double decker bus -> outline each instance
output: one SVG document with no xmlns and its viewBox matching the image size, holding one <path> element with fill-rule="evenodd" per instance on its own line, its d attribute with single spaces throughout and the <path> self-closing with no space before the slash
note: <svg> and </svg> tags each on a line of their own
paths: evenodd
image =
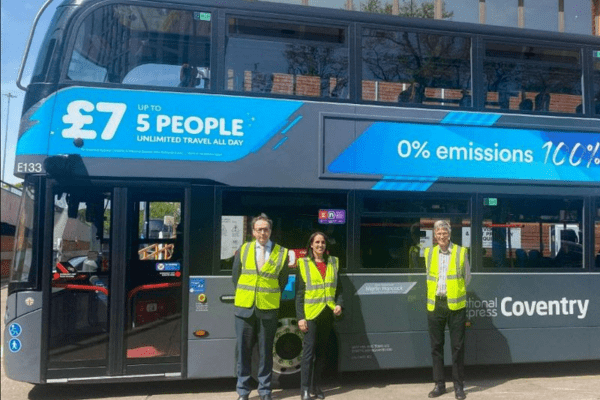
<svg viewBox="0 0 600 400">
<path fill-rule="evenodd" d="M 337 324 L 333 360 L 340 372 L 429 366 L 431 361 L 426 318 L 425 247 L 434 245 L 433 223 L 441 218 L 451 222 L 451 241 L 468 248 L 473 275 L 468 291 L 466 364 L 491 364 L 600 359 L 600 345 L 600 38 L 259 2 L 203 0 L 66 0 L 56 9 L 26 91 L 14 171 L 25 180 L 7 302 L 3 349 L 6 375 L 12 379 L 40 383 L 206 378 L 235 376 L 232 260 L 240 245 L 251 237 L 250 218 L 264 211 L 273 221 L 272 239 L 301 255 L 310 234 L 318 229 L 329 235 L 329 253 L 340 257 L 345 310 Z M 299 372 L 302 337 L 294 315 L 294 273 L 284 294 L 273 354 L 276 377 L 293 379 Z"/>
</svg>

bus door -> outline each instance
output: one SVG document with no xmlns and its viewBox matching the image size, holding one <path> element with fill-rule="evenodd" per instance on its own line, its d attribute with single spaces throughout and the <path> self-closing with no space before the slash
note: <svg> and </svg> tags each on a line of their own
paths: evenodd
<svg viewBox="0 0 600 400">
<path fill-rule="evenodd" d="M 49 306 L 47 310 L 49 323 L 44 327 L 47 332 L 47 368 L 46 377 L 48 381 L 104 375 L 108 374 L 108 366 L 110 329 L 111 253 L 111 235 L 112 193 L 111 189 L 54 186 L 48 185 L 49 196 L 53 202 L 46 208 L 49 214 L 45 219 L 49 222 L 47 232 L 52 235 L 51 248 L 51 274 L 49 274 Z"/>
<path fill-rule="evenodd" d="M 177 375 L 181 374 L 182 332 L 182 285 L 183 263 L 183 189 L 178 192 L 169 187 L 169 194 L 159 193 L 135 193 L 131 188 L 128 202 L 127 255 L 125 276 L 124 317 L 124 375 L 134 375 L 148 373 L 161 373 Z"/>
<path fill-rule="evenodd" d="M 151 375 L 158 377 L 179 377 L 181 373 L 182 335 L 183 207 L 184 190 L 170 188 L 169 193 L 143 193 L 130 188 L 63 187 L 55 186 L 51 189 L 54 202 L 53 210 L 52 268 L 50 290 L 46 382 L 57 382 L 104 378 Z"/>
</svg>

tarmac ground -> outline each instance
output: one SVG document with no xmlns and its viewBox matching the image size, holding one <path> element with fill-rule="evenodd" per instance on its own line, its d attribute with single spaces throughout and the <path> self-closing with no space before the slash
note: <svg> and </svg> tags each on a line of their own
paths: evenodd
<svg viewBox="0 0 600 400">
<path fill-rule="evenodd" d="M 600 360 L 589 361 L 483 366 L 467 366 L 465 390 L 468 400 L 600 400 Z M 36 385 L 7 379 L 2 368 L 1 379 L 1 400 L 41 399 L 52 400 L 100 399 L 107 400 L 236 400 L 235 378 L 196 380 L 125 383 Z M 431 369 L 416 369 L 394 370 L 342 373 L 325 381 L 323 387 L 327 400 L 424 400 L 433 386 L 431 382 Z M 278 388 L 273 391 L 273 400 L 299 399 L 299 388 Z M 3 281 L 1 292 L 1 322 L 4 317 L 7 288 Z M 442 400 L 454 399 L 452 383 L 447 383 L 448 393 L 438 398 Z M 258 400 L 258 394 L 253 390 L 249 400 Z M 449 369 L 446 376 L 451 376 Z"/>
</svg>

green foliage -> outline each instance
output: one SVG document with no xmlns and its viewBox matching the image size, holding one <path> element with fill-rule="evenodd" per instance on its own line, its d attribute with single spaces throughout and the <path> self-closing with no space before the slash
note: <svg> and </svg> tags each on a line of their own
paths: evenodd
<svg viewBox="0 0 600 400">
<path fill-rule="evenodd" d="M 434 19 L 434 2 L 426 2 L 419 4 L 415 4 L 415 2 L 410 0 L 399 0 L 399 16 L 404 17 Z M 364 12 L 378 13 L 392 15 L 392 11 L 393 7 L 392 3 L 383 3 L 383 0 L 367 0 L 367 3 L 360 3 L 360 9 Z M 444 5 L 442 2 L 442 18 L 447 19 L 452 17 L 454 13 L 445 11 Z"/>
<path fill-rule="evenodd" d="M 360 11 L 365 12 L 387 14 L 392 15 L 392 3 L 387 3 L 383 4 L 381 0 L 367 0 L 367 3 L 360 3 Z"/>
<path fill-rule="evenodd" d="M 175 224 L 179 224 L 181 216 L 180 203 L 170 202 L 152 202 L 150 206 L 150 219 L 162 219 L 166 216 L 172 216 L 175 220 Z"/>
<path fill-rule="evenodd" d="M 174 221 L 174 225 L 173 230 L 180 223 L 181 219 L 181 210 L 180 203 L 176 202 L 152 202 L 148 203 L 150 212 L 149 220 L 156 219 L 163 221 L 165 216 L 173 217 Z M 140 210 L 139 219 L 139 232 L 143 232 L 144 216 L 144 210 Z"/>
</svg>

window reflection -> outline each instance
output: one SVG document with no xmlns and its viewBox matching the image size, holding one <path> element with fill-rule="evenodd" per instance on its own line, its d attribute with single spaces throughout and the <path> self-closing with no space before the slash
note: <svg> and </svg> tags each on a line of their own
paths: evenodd
<svg viewBox="0 0 600 400">
<path fill-rule="evenodd" d="M 499 43 L 487 43 L 484 62 L 484 83 L 486 87 L 485 107 L 490 109 L 517 110 L 525 112 L 541 112 L 576 113 L 578 107 L 582 102 L 580 54 L 578 50 L 570 50 L 554 49 Z"/>
<path fill-rule="evenodd" d="M 388 217 L 362 217 L 361 222 L 360 255 L 362 268 L 377 269 L 403 268 L 416 269 L 425 269 L 424 248 L 435 246 L 437 242 L 433 230 L 434 223 L 440 218 L 410 218 Z M 466 247 L 470 247 L 470 220 L 461 218 L 442 218 L 450 221 L 452 228 L 450 242 Z"/>
<path fill-rule="evenodd" d="M 595 235 L 594 244 L 595 264 L 596 268 L 600 268 L 600 205 L 598 205 L 596 211 L 596 215 L 595 232 L 594 237 Z M 600 202 L 600 198 L 596 200 Z"/>
<path fill-rule="evenodd" d="M 226 89 L 232 91 L 281 94 L 298 96 L 348 98 L 348 47 L 345 29 L 332 27 L 300 25 L 238 18 L 230 18 L 229 23 L 229 33 L 226 49 Z"/>
<path fill-rule="evenodd" d="M 470 83 L 471 77 L 470 62 L 471 38 L 375 29 L 364 29 L 362 39 L 362 67 L 363 71 L 362 96 L 364 100 L 398 103 L 413 103 L 468 107 L 472 106 Z"/>
<path fill-rule="evenodd" d="M 593 92 L 594 96 L 593 101 L 593 111 L 596 115 L 600 115 L 600 48 L 593 50 L 593 55 L 592 53 L 593 59 Z"/>
<path fill-rule="evenodd" d="M 110 280 L 110 242 L 111 196 L 109 192 L 84 193 L 79 191 L 71 190 L 67 192 L 58 191 L 54 199 L 53 260 L 51 281 L 49 359 L 50 363 L 60 363 L 89 360 L 105 360 L 107 352 L 108 312 Z"/>
<path fill-rule="evenodd" d="M 35 217 L 36 189 L 33 183 L 27 182 L 23 190 L 19 214 L 18 226 L 16 234 L 16 239 L 14 244 L 15 256 L 13 260 L 10 276 L 10 282 L 19 283 L 34 285 L 37 280 L 37 272 L 32 268 L 33 257 L 35 248 L 34 245 L 34 227 Z"/>
<path fill-rule="evenodd" d="M 483 266 L 487 268 L 583 268 L 583 260 L 582 201 L 548 200 L 539 201 L 534 199 L 518 198 L 516 199 L 497 199 L 497 206 L 485 206 L 482 233 Z"/>
<path fill-rule="evenodd" d="M 327 251 L 332 255 L 340 258 L 340 268 L 346 268 L 347 232 L 347 223 L 333 224 L 324 224 L 319 221 L 319 211 L 324 210 L 346 210 L 347 204 L 345 194 L 285 193 L 247 192 L 232 191 L 223 193 L 223 214 L 221 218 L 221 245 L 220 254 L 222 270 L 231 270 L 236 253 L 244 242 L 253 240 L 251 222 L 253 218 L 261 213 L 265 213 L 273 222 L 271 233 L 271 240 L 295 252 L 296 258 L 305 256 L 305 251 L 310 235 L 316 231 L 321 231 L 328 236 Z"/>
<path fill-rule="evenodd" d="M 80 81 L 122 83 L 137 85 L 208 88 L 210 53 L 211 13 L 122 5 L 114 5 L 97 9 L 85 19 L 79 30 L 67 74 L 68 79 Z M 189 72 L 196 70 L 196 77 L 186 78 L 186 65 Z"/>
</svg>

